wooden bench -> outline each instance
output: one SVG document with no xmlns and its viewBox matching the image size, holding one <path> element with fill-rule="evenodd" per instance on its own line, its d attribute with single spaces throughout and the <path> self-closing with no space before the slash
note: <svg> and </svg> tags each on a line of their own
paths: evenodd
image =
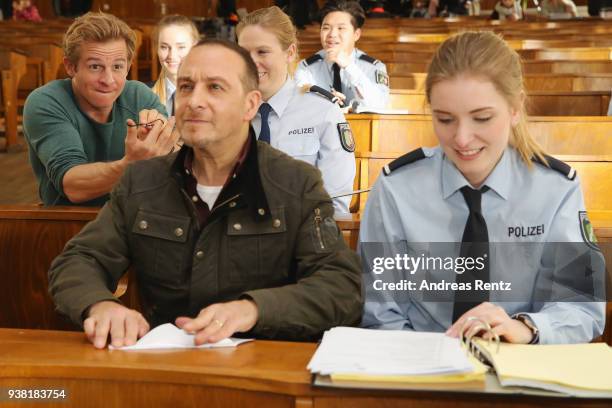
<svg viewBox="0 0 612 408">
<path fill-rule="evenodd" d="M 0 206 L 0 271 L 4 283 L 0 287 L 0 327 L 31 329 L 79 330 L 74 325 L 55 312 L 53 303 L 48 292 L 48 281 L 47 272 L 52 261 L 63 249 L 66 242 L 79 231 L 89 221 L 95 218 L 98 208 L 60 207 L 49 209 L 31 205 Z M 612 242 L 612 213 L 590 213 L 591 221 L 601 242 Z M 344 231 L 350 246 L 355 249 L 359 230 L 359 214 L 338 219 L 339 227 Z M 130 275 L 128 280 L 123 280 L 116 294 L 124 293 L 121 299 L 128 307 L 138 308 L 138 297 L 134 276 Z M 612 345 L 608 327 L 606 341 Z M 612 321 L 612 312 L 608 312 L 608 321 Z M 610 258 L 608 265 L 612 265 Z"/>
<path fill-rule="evenodd" d="M 612 155 L 554 155 L 564 161 L 575 169 L 580 179 L 586 207 L 588 211 L 612 211 L 612 166 Z M 357 178 L 356 188 L 361 190 L 371 188 L 381 173 L 383 167 L 390 162 L 404 153 L 398 152 L 357 152 L 356 157 Z M 352 207 L 354 212 L 361 212 L 365 207 L 368 194 L 364 193 L 358 195 Z"/>
<path fill-rule="evenodd" d="M 10 150 L 19 148 L 17 137 L 18 115 L 18 87 L 22 77 L 26 74 L 27 66 L 27 56 L 22 52 L 11 49 L 4 49 L 0 48 L 0 58 L 1 84 L 2 120 L 5 132 L 5 142 L 4 146 L 0 146 L 0 150 Z"/>
<path fill-rule="evenodd" d="M 48 291 L 48 272 L 51 262 L 63 249 L 67 241 L 81 230 L 85 224 L 96 217 L 99 209 L 83 207 L 57 207 L 52 209 L 44 208 L 34 205 L 17 205 L 15 206 L 0 206 L 0 271 L 3 282 L 0 288 L 0 327 L 70 330 L 74 330 L 75 326 L 54 311 L 54 306 Z M 137 296 L 135 290 L 124 295 L 121 300 L 128 305 L 138 305 Z M 122 280 L 116 294 L 120 296 L 125 293 L 127 280 Z"/>
<path fill-rule="evenodd" d="M 535 91 L 529 92 L 527 103 L 528 114 L 536 116 L 606 116 L 610 100 L 611 92 L 609 91 L 586 91 L 572 92 L 550 91 Z M 412 90 L 396 90 L 392 89 L 390 93 L 390 108 L 395 109 L 405 109 L 414 114 L 428 114 L 430 113 L 427 105 L 425 95 L 422 91 Z"/>
<path fill-rule="evenodd" d="M 347 115 L 356 143 L 356 152 L 407 152 L 423 146 L 434 146 L 438 144 L 434 133 L 430 115 L 384 115 L 366 114 L 354 115 Z M 549 154 L 595 155 L 612 154 L 612 117 L 551 117 L 531 117 L 528 123 L 528 128 L 531 133 Z"/>
<path fill-rule="evenodd" d="M 545 91 L 556 92 L 595 91 L 609 92 L 612 88 L 612 73 L 572 74 L 559 74 L 545 73 L 543 74 L 528 74 L 524 76 L 524 84 L 527 92 Z M 390 88 L 394 89 L 417 90 L 423 92 L 425 88 L 426 73 L 402 73 L 390 74 Z"/>
</svg>

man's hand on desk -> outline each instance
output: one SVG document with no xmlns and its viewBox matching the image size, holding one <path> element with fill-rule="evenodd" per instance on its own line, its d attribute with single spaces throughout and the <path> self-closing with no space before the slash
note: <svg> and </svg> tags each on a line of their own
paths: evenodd
<svg viewBox="0 0 612 408">
<path fill-rule="evenodd" d="M 148 323 L 142 315 L 138 312 L 113 301 L 102 301 L 91 306 L 89 312 L 88 317 L 84 322 L 84 331 L 89 341 L 93 343 L 96 348 L 101 349 L 106 347 L 108 337 L 109 333 L 111 337 L 111 342 L 114 347 L 121 347 L 125 345 L 132 345 L 149 331 L 150 327 Z"/>
<path fill-rule="evenodd" d="M 195 344 L 200 345 L 206 343 L 214 343 L 231 336 L 237 332 L 244 332 L 248 331 L 255 326 L 258 318 L 258 310 L 256 305 L 253 301 L 247 300 L 240 300 L 224 303 L 219 303 L 211 305 L 201 310 L 196 318 L 181 317 L 177 318 L 175 324 L 186 332 L 195 334 Z"/>
</svg>

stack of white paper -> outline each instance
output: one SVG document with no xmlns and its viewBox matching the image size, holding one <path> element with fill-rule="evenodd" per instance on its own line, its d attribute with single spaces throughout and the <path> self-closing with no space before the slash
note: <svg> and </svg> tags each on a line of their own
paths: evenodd
<svg viewBox="0 0 612 408">
<path fill-rule="evenodd" d="M 458 339 L 448 337 L 441 333 L 377 330 L 343 327 L 336 327 L 326 332 L 321 343 L 308 366 L 311 373 L 326 375 L 338 374 L 381 375 L 399 376 L 404 375 L 426 375 L 471 373 L 474 369 L 465 352 L 461 347 Z"/>
<path fill-rule="evenodd" d="M 126 350 L 168 349 L 185 348 L 209 348 L 234 347 L 245 342 L 251 341 L 254 339 L 247 339 L 227 338 L 215 343 L 209 343 L 198 346 L 194 345 L 194 334 L 189 334 L 170 323 L 159 326 L 150 331 L 135 344 L 131 346 L 127 346 L 116 348 L 110 344 L 109 349 Z"/>
</svg>

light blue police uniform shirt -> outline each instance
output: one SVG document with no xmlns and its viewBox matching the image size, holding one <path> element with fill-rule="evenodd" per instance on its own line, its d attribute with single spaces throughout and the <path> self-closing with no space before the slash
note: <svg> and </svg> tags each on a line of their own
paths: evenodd
<svg viewBox="0 0 612 408">
<path fill-rule="evenodd" d="M 330 196 L 352 192 L 356 168 L 354 153 L 344 149 L 341 144 L 338 123 L 347 123 L 341 110 L 338 106 L 321 96 L 311 93 L 303 93 L 292 79 L 288 78 L 280 90 L 267 101 L 272 107 L 268 120 L 271 138 L 270 145 L 299 160 L 305 161 L 318 168 L 321 172 L 325 188 Z M 346 196 L 333 199 L 334 208 L 336 213 L 348 213 L 351 196 Z M 258 138 L 261 130 L 261 116 L 259 111 L 251 123 Z"/>
<path fill-rule="evenodd" d="M 354 49 L 351 57 L 352 61 L 347 67 L 340 70 L 340 74 L 342 85 L 342 93 L 347 97 L 345 105 L 349 105 L 354 99 L 363 107 L 377 108 L 382 109 L 387 107 L 389 103 L 389 81 L 385 64 L 377 60 L 373 63 L 359 58 L 366 53 L 358 49 Z M 326 53 L 323 49 L 316 53 L 322 58 L 308 65 L 307 59 L 301 60 L 294 76 L 298 86 L 309 85 L 317 85 L 327 90 L 331 89 L 333 85 L 333 63 L 325 60 Z"/>
<path fill-rule="evenodd" d="M 424 150 L 427 157 L 396 169 L 387 176 L 379 176 L 369 196 L 361 223 L 358 250 L 364 262 L 371 262 L 372 254 L 367 254 L 368 243 L 397 243 L 402 241 L 410 243 L 461 242 L 469 211 L 459 188 L 470 184 L 445 155 L 440 147 Z M 603 278 L 605 268 L 601 252 L 588 248 L 582 236 L 579 214 L 585 207 L 578 177 L 572 181 L 559 172 L 535 163 L 532 169 L 528 169 L 514 148 L 507 148 L 499 162 L 483 184 L 491 189 L 482 194 L 482 210 L 491 243 L 563 242 L 577 244 L 571 247 L 592 252 Z M 497 302 L 492 291 L 490 301 L 504 308 L 509 315 L 524 313 L 530 316 L 539 330 L 540 344 L 586 342 L 602 334 L 605 322 L 605 303 L 599 302 L 605 295 L 599 295 L 596 302 L 537 302 L 531 297 L 540 267 L 542 253 L 534 251 L 538 255 L 509 257 L 490 264 L 490 281 L 511 280 L 513 301 L 501 301 L 504 293 L 498 292 Z M 452 324 L 453 302 L 396 301 L 392 292 L 386 291 L 367 297 L 362 322 L 363 327 L 444 332 Z M 543 226 L 535 236 L 510 236 L 509 227 L 528 227 Z"/>
</svg>

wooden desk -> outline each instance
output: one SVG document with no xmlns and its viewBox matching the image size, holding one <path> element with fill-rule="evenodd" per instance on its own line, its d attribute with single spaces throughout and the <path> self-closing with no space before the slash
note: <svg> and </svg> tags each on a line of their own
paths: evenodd
<svg viewBox="0 0 612 408">
<path fill-rule="evenodd" d="M 326 389 L 312 387 L 306 366 L 316 348 L 316 344 L 263 341 L 245 344 L 233 349 L 130 352 L 97 350 L 87 343 L 82 333 L 9 329 L 0 329 L 0 388 L 64 389 L 69 397 L 59 407 L 124 407 L 128 406 L 217 407 L 317 407 L 394 407 L 403 406 L 434 407 L 451 405 L 455 407 L 521 407 L 549 405 L 556 407 L 609 407 L 610 401 L 530 396 L 511 394 L 474 393 L 450 391 L 385 391 Z"/>
</svg>

